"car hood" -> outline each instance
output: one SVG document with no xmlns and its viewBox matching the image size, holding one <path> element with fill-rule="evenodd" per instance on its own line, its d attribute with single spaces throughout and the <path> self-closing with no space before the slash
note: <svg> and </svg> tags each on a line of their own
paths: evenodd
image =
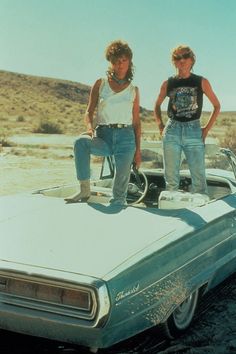
<svg viewBox="0 0 236 354">
<path fill-rule="evenodd" d="M 123 209 L 99 204 L 88 204 L 84 203 L 66 204 L 63 199 L 36 195 L 21 195 L 0 197 L 0 263 L 7 262 L 10 268 L 11 263 L 42 269 L 53 269 L 59 271 L 80 274 L 102 279 L 108 279 L 113 270 L 119 271 L 119 267 L 126 262 L 131 262 L 135 258 L 145 257 L 145 250 L 155 245 L 155 249 L 160 248 L 184 234 L 202 226 L 223 211 L 222 207 L 206 207 L 208 211 L 202 211 L 205 207 L 195 208 L 194 212 L 186 209 L 170 211 L 129 206 Z"/>
</svg>

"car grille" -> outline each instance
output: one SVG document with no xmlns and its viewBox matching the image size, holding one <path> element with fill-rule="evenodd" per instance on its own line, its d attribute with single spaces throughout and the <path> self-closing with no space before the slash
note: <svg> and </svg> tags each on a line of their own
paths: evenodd
<svg viewBox="0 0 236 354">
<path fill-rule="evenodd" d="M 94 289 L 76 285 L 69 283 L 63 283 L 56 281 L 45 281 L 41 279 L 31 278 L 30 279 L 11 276 L 0 275 L 0 301 L 12 305 L 20 306 L 22 307 L 56 313 L 88 320 L 92 320 L 95 318 L 97 309 L 97 303 Z"/>
</svg>

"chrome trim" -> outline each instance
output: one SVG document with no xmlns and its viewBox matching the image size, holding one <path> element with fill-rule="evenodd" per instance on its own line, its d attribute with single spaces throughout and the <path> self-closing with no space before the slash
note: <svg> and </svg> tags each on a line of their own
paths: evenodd
<svg viewBox="0 0 236 354">
<path fill-rule="evenodd" d="M 98 315 L 95 323 L 93 327 L 102 327 L 105 322 L 110 310 L 110 300 L 107 288 L 104 283 L 104 285 L 103 285 L 97 289 L 98 295 L 98 299 L 99 299 L 98 303 L 99 307 Z"/>
<path fill-rule="evenodd" d="M 236 157 L 234 153 L 229 149 L 224 148 L 220 148 L 220 152 L 226 156 L 232 168 L 232 169 L 236 180 Z"/>
<path fill-rule="evenodd" d="M 235 234 L 232 234 L 226 238 L 215 245 L 206 250 L 200 253 L 196 256 L 192 258 L 182 265 L 160 278 L 145 287 L 138 289 L 138 291 L 131 294 L 129 295 L 131 299 L 132 298 L 146 291 L 150 288 L 157 285 L 157 284 L 162 282 L 169 278 L 169 277 L 174 275 L 179 271 L 180 271 L 190 264 L 194 261 L 198 260 L 197 259 L 210 252 L 219 246 L 229 241 L 234 235 Z M 211 267 L 214 267 L 214 264 L 212 264 Z M 119 301 L 115 302 L 118 303 L 119 303 Z"/>
</svg>

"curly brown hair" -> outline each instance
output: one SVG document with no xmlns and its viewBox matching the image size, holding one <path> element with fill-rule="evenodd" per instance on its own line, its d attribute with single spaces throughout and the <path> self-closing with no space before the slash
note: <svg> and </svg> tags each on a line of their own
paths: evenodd
<svg viewBox="0 0 236 354">
<path fill-rule="evenodd" d="M 129 67 L 126 76 L 127 81 L 132 81 L 134 72 L 133 64 L 132 60 L 133 56 L 132 50 L 131 49 L 127 43 L 121 40 L 115 40 L 108 45 L 105 51 L 105 55 L 107 60 L 112 63 L 115 63 L 116 60 L 121 57 L 124 56 L 129 59 L 130 63 L 129 62 Z M 112 76 L 113 72 L 111 67 L 109 67 L 107 73 L 110 76 Z"/>
</svg>

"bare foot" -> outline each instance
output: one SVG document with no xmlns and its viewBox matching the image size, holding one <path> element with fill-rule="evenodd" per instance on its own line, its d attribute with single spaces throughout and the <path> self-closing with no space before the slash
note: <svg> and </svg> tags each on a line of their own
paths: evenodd
<svg viewBox="0 0 236 354">
<path fill-rule="evenodd" d="M 63 199 L 65 200 L 67 204 L 72 203 L 85 202 L 89 199 L 90 195 L 86 196 L 82 195 L 84 194 L 80 192 L 78 193 L 77 193 L 70 197 Z"/>
</svg>

